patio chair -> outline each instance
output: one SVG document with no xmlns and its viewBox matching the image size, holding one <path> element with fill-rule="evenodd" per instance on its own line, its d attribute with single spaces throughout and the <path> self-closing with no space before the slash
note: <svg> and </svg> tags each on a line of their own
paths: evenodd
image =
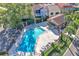
<svg viewBox="0 0 79 59">
<path fill-rule="evenodd" d="M 41 54 L 36 52 L 35 51 L 35 55 L 40 56 L 41 56 Z"/>
<path fill-rule="evenodd" d="M 51 45 L 53 43 L 49 42 L 48 41 L 48 45 Z"/>
</svg>

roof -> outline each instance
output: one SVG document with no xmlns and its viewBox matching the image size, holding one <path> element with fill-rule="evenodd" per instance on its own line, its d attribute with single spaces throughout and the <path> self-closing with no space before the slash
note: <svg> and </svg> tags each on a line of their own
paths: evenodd
<svg viewBox="0 0 79 59">
<path fill-rule="evenodd" d="M 48 21 L 49 22 L 50 22 L 58 26 L 64 23 L 65 22 L 64 17 L 64 15 L 62 14 L 58 14 L 58 15 L 51 17 L 47 19 Z"/>
<path fill-rule="evenodd" d="M 33 9 L 33 10 L 37 10 L 43 7 L 39 4 L 34 4 L 32 5 Z"/>
<path fill-rule="evenodd" d="M 37 10 L 41 8 L 46 8 L 47 4 L 37 3 L 35 4 L 32 5 L 32 6 L 34 10 Z"/>
<path fill-rule="evenodd" d="M 33 9 L 36 10 L 42 8 L 46 8 L 50 6 L 53 6 L 55 4 L 53 3 L 34 3 L 36 4 L 32 4 Z"/>
<path fill-rule="evenodd" d="M 59 8 L 63 8 L 65 4 L 63 3 L 55 3 L 55 6 L 56 4 Z"/>
<path fill-rule="evenodd" d="M 54 4 L 56 5 L 60 8 L 79 8 L 79 6 L 76 6 L 72 4 L 66 3 L 58 3 Z"/>
<path fill-rule="evenodd" d="M 55 11 L 59 9 L 61 9 L 56 5 L 48 5 L 47 7 L 49 11 L 51 10 L 55 10 Z"/>
</svg>

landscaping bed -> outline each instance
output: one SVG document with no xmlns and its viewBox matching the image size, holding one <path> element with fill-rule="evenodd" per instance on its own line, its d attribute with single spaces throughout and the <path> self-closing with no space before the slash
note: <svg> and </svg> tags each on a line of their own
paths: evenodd
<svg viewBox="0 0 79 59">
<path fill-rule="evenodd" d="M 8 53 L 6 52 L 0 52 L 0 55 L 8 55 Z"/>
<path fill-rule="evenodd" d="M 58 43 L 52 43 L 51 47 L 45 51 L 43 53 L 44 56 L 52 56 L 50 55 L 56 56 L 60 56 L 64 54 L 64 53 L 67 49 L 72 41 L 72 40 L 69 36 L 62 34 L 60 38 L 60 42 Z"/>
</svg>

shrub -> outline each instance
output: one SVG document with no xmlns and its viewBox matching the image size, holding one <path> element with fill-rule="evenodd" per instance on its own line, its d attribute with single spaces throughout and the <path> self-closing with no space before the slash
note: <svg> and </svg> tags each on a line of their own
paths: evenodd
<svg viewBox="0 0 79 59">
<path fill-rule="evenodd" d="M 47 50 L 41 53 L 44 53 L 42 55 L 46 56 L 50 55 L 53 50 L 53 46 L 49 47 L 51 48 L 47 48 L 49 49 Z"/>
<path fill-rule="evenodd" d="M 71 34 L 75 34 L 76 28 L 73 28 L 75 27 L 70 25 L 66 27 L 64 31 L 67 32 L 71 35 Z"/>
<path fill-rule="evenodd" d="M 0 52 L 0 56 L 1 55 L 9 54 L 7 52 Z"/>
</svg>

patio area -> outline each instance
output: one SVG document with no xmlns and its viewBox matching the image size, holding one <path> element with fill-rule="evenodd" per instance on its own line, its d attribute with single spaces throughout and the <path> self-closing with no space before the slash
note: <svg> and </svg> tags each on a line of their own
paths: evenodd
<svg viewBox="0 0 79 59">
<path fill-rule="evenodd" d="M 41 25 L 41 29 L 42 28 L 46 31 L 42 34 L 41 34 L 37 40 L 36 48 L 35 52 L 41 54 L 41 51 L 45 51 L 46 50 L 50 47 L 52 43 L 57 41 L 59 37 L 59 35 L 57 35 L 53 32 L 51 31 L 53 30 L 49 30 L 46 25 L 46 27 L 42 27 Z"/>
<path fill-rule="evenodd" d="M 25 52 L 24 55 L 31 55 L 29 54 L 34 55 L 41 55 L 40 49 L 42 51 L 46 50 L 46 46 L 48 45 L 51 46 L 51 43 L 56 42 L 54 41 L 58 40 L 59 36 L 60 35 L 56 34 L 57 32 L 56 29 L 53 33 L 53 30 L 48 29 L 48 28 L 47 24 L 48 26 L 47 22 L 41 22 L 41 23 L 30 25 L 25 27 L 22 33 L 23 35 L 24 32 L 30 28 L 40 27 L 46 31 L 38 37 L 40 38 L 38 38 L 35 46 L 35 53 L 29 53 Z M 22 35 L 16 40 L 16 42 L 9 51 L 9 55 L 18 55 L 17 51 L 16 53 L 16 48 L 18 47 L 19 43 L 21 43 L 22 42 L 21 37 L 22 39 Z M 24 54 L 22 53 L 23 54 L 18 54 L 20 55 Z M 56 33 L 54 33 L 55 31 Z"/>
</svg>

